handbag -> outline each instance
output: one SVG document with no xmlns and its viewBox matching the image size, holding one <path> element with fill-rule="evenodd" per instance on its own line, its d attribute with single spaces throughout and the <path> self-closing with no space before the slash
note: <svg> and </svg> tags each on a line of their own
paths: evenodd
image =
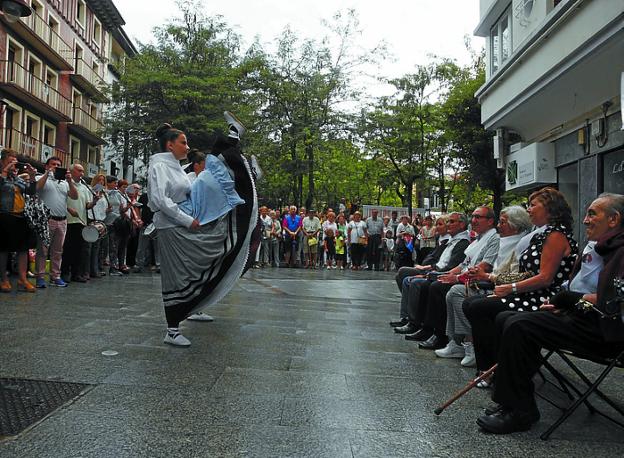
<svg viewBox="0 0 624 458">
<path fill-rule="evenodd" d="M 308 240 L 308 245 L 310 246 L 314 246 L 318 244 L 318 239 L 315 237 L 309 237 Z"/>
<path fill-rule="evenodd" d="M 359 244 L 363 244 L 363 245 L 367 243 L 367 238 L 365 237 L 358 237 L 357 239 L 357 243 Z"/>
</svg>

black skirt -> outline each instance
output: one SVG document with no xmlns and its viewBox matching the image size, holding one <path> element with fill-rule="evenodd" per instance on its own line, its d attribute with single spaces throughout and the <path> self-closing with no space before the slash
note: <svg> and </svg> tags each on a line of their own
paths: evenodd
<svg viewBox="0 0 624 458">
<path fill-rule="evenodd" d="M 36 238 L 28 226 L 26 218 L 22 215 L 18 215 L 9 213 L 0 213 L 0 252 L 22 252 L 27 250 L 36 246 Z"/>
</svg>

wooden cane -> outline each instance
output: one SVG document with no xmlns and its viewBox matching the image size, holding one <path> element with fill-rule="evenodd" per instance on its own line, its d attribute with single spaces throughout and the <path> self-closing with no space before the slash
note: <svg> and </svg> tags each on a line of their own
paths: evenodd
<svg viewBox="0 0 624 458">
<path fill-rule="evenodd" d="M 477 385 L 478 383 L 492 375 L 495 371 L 498 365 L 496 364 L 484 372 L 455 394 L 447 401 L 442 405 L 435 409 L 434 414 L 439 415 L 448 407 Z"/>
</svg>

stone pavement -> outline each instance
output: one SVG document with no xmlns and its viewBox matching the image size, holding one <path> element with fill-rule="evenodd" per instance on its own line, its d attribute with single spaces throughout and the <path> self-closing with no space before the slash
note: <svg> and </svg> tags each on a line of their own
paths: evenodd
<svg viewBox="0 0 624 458">
<path fill-rule="evenodd" d="M 442 360 L 395 335 L 387 324 L 398 312 L 398 295 L 392 274 L 381 272 L 354 272 L 266 269 L 249 272 L 223 302 L 209 311 L 217 320 L 213 323 L 185 322 L 184 331 L 194 344 L 187 350 L 163 345 L 164 321 L 157 275 L 137 274 L 124 278 L 105 278 L 88 285 L 0 296 L 0 376 L 85 383 L 92 385 L 85 394 L 61 408 L 13 440 L 0 441 L 1 457 L 186 457 L 233 456 L 419 457 L 436 456 L 621 456 L 624 449 L 624 431 L 581 409 L 545 443 L 538 438 L 557 413 L 553 407 L 541 402 L 542 420 L 529 432 L 500 437 L 480 433 L 474 421 L 488 402 L 487 393 L 475 389 L 437 418 L 431 411 L 469 380 L 474 371 L 461 368 L 457 360 Z M 623 401 L 624 371 L 615 372 L 606 391 Z M 107 349 L 118 352 L 118 356 L 102 356 Z"/>
</svg>

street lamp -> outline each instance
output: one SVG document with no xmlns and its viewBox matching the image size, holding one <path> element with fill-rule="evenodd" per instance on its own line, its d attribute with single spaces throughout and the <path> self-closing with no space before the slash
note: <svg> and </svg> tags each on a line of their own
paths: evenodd
<svg viewBox="0 0 624 458">
<path fill-rule="evenodd" d="M 25 0 L 0 0 L 1 9 L 5 17 L 8 22 L 13 23 L 17 21 L 21 17 L 26 17 L 32 14 L 32 10 Z"/>
</svg>

